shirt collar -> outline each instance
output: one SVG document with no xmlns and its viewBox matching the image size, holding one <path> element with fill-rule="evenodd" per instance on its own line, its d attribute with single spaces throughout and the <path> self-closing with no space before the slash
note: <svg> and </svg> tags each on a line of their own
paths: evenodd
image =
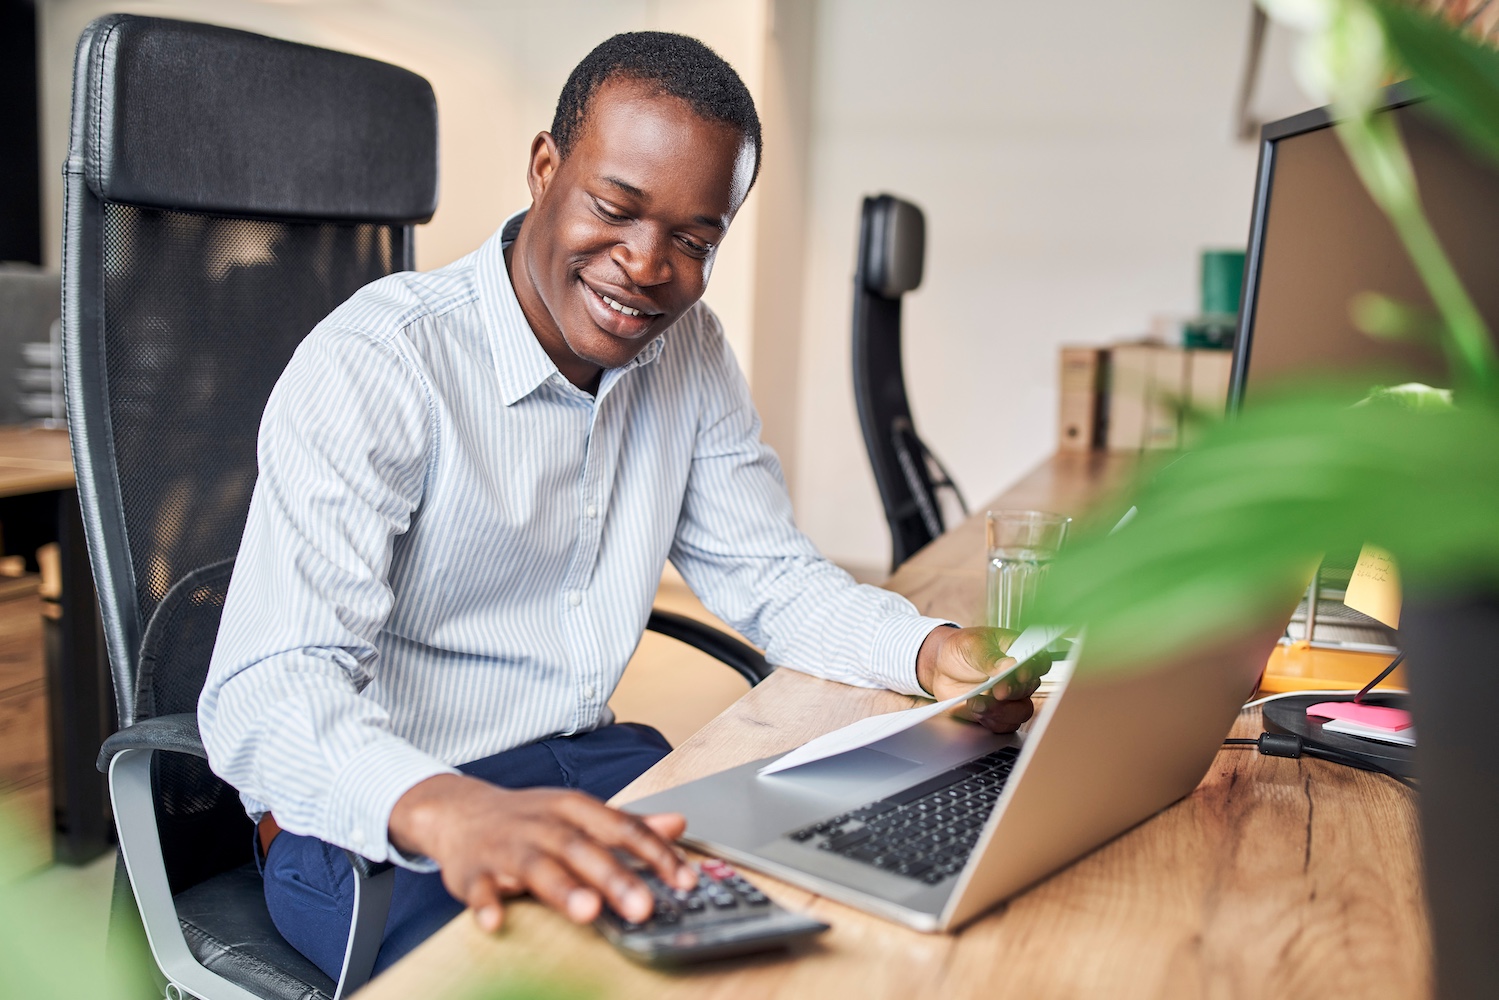
<svg viewBox="0 0 1499 1000">
<path fill-rule="evenodd" d="M 477 277 L 483 321 L 492 346 L 494 364 L 503 402 L 508 407 L 525 397 L 558 373 L 558 369 L 537 340 L 519 304 L 505 264 L 504 251 L 516 238 L 527 210 L 522 210 L 511 215 L 478 251 Z M 646 345 L 637 356 L 621 368 L 604 372 L 599 396 L 625 372 L 656 361 L 664 349 L 665 331 Z"/>
</svg>

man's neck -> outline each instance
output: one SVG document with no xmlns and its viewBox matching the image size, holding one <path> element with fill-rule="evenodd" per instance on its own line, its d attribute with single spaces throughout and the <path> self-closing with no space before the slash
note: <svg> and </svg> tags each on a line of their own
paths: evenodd
<svg viewBox="0 0 1499 1000">
<path fill-rule="evenodd" d="M 533 335 L 561 374 L 578 388 L 592 395 L 596 395 L 602 379 L 602 369 L 579 358 L 567 348 L 565 338 L 545 307 L 525 265 L 529 230 L 527 224 L 529 216 L 523 222 L 514 242 L 503 248 L 503 257 L 509 278 L 522 312 Z"/>
</svg>

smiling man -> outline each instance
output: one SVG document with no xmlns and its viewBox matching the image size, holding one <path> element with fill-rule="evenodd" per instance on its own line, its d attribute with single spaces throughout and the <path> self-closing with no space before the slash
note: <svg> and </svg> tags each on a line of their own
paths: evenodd
<svg viewBox="0 0 1499 1000">
<path fill-rule="evenodd" d="M 596 48 L 568 78 L 552 128 L 532 141 L 527 177 L 533 203 L 473 254 L 429 274 L 399 273 L 365 287 L 312 331 L 277 384 L 261 423 L 259 476 L 199 716 L 212 767 L 239 790 L 255 820 L 269 910 L 284 936 L 333 978 L 342 963 L 354 882 L 343 848 L 400 864 L 378 972 L 468 905 L 487 929 L 500 926 L 502 897 L 528 892 L 581 923 L 607 905 L 636 920 L 650 912 L 649 894 L 615 852 L 632 854 L 684 887 L 693 875 L 670 843 L 684 831 L 681 816 L 630 817 L 601 803 L 670 750 L 652 728 L 614 721 L 606 703 L 640 638 L 664 564 L 669 558 L 708 607 L 766 649 L 769 660 L 847 683 L 948 697 L 995 670 L 992 634 L 921 617 L 904 598 L 853 582 L 797 532 L 776 458 L 763 444 L 747 388 L 715 316 L 701 302 L 716 254 L 757 175 L 762 135 L 752 100 L 734 70 L 697 40 L 653 32 L 618 35 Z M 1000 732 L 1030 717 L 1029 689 L 969 706 L 967 715 Z"/>
</svg>

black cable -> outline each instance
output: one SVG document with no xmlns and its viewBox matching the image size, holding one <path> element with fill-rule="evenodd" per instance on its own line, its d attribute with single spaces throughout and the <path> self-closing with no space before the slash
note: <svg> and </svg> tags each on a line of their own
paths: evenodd
<svg viewBox="0 0 1499 1000">
<path fill-rule="evenodd" d="M 1307 746 L 1299 736 L 1265 732 L 1257 739 L 1233 738 L 1223 740 L 1225 745 L 1255 745 L 1262 755 L 1295 758 L 1306 756 L 1387 776 L 1413 790 L 1418 790 L 1418 783 L 1370 760 L 1330 748 Z"/>
<path fill-rule="evenodd" d="M 1403 661 L 1405 657 L 1405 651 L 1400 651 L 1390 663 L 1378 674 L 1354 695 L 1353 700 L 1354 704 L 1361 704 L 1365 696 L 1379 683 L 1391 674 Z"/>
</svg>

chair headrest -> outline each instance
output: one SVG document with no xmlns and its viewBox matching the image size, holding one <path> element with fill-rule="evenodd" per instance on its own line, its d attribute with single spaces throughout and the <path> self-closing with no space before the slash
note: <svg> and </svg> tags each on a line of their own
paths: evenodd
<svg viewBox="0 0 1499 1000">
<path fill-rule="evenodd" d="M 923 277 L 925 230 L 924 215 L 917 206 L 892 195 L 883 194 L 864 198 L 860 242 L 862 282 L 869 292 L 894 300 L 919 286 Z"/>
<path fill-rule="evenodd" d="M 425 222 L 435 211 L 437 195 L 437 119 L 434 93 L 425 78 L 376 60 L 211 25 L 128 15 L 108 15 L 92 21 L 80 36 L 75 65 L 73 116 L 67 172 L 79 174 L 100 199 L 161 208 L 281 217 L 399 223 Z"/>
</svg>

